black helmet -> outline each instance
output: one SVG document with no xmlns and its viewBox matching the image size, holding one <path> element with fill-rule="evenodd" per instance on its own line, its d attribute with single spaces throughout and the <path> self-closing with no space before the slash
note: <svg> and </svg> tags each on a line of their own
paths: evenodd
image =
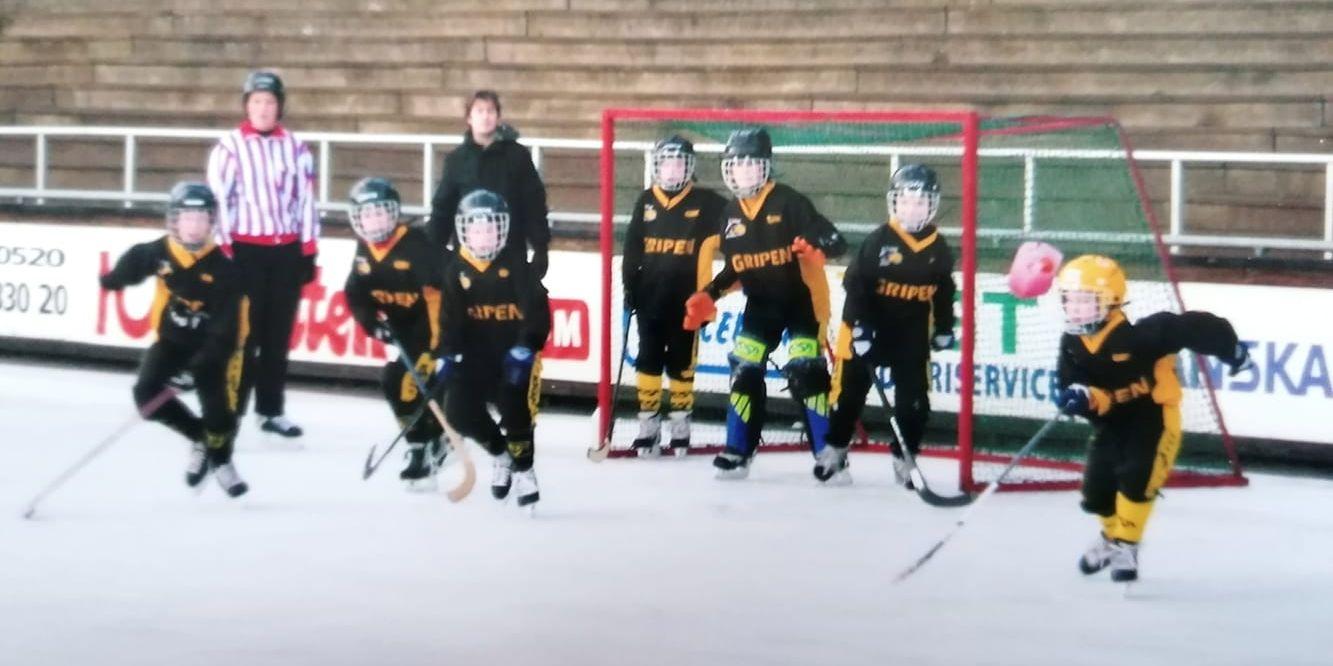
<svg viewBox="0 0 1333 666">
<path fill-rule="evenodd" d="M 489 261 L 495 258 L 504 247 L 507 241 L 510 219 L 509 207 L 503 197 L 489 190 L 479 189 L 470 192 L 460 200 L 455 218 L 455 228 L 459 245 L 478 260 Z"/>
<path fill-rule="evenodd" d="M 887 197 L 889 218 L 896 219 L 904 230 L 914 233 L 922 229 L 932 222 L 938 210 L 941 194 L 941 189 L 936 172 L 928 166 L 914 163 L 901 166 L 892 176 Z M 921 209 L 919 204 L 903 206 L 899 198 L 910 193 L 918 197 L 917 201 L 926 203 L 925 211 Z"/>
<path fill-rule="evenodd" d="M 773 154 L 771 138 L 766 129 L 753 127 L 739 129 L 732 132 L 728 139 L 722 155 L 723 159 L 735 157 L 749 157 L 771 159 Z"/>
<path fill-rule="evenodd" d="M 891 177 L 891 188 L 917 189 L 925 192 L 938 194 L 941 190 L 936 172 L 926 165 L 913 163 L 901 166 Z"/>
<path fill-rule="evenodd" d="M 202 211 L 208 213 L 210 225 L 215 224 L 218 205 L 217 200 L 210 187 L 206 183 L 191 181 L 178 182 L 170 191 L 166 219 L 168 233 L 179 243 L 191 251 L 198 251 L 208 242 L 208 238 L 188 243 L 181 237 L 177 224 L 180 212 L 189 211 Z"/>
<path fill-rule="evenodd" d="M 173 212 L 184 210 L 201 210 L 216 214 L 217 206 L 217 201 L 210 187 L 203 182 L 187 181 L 182 181 L 173 186 L 169 196 L 168 211 Z"/>
<path fill-rule="evenodd" d="M 390 181 L 379 177 L 369 177 L 359 180 L 349 191 L 349 220 L 354 231 L 358 236 L 369 242 L 379 242 L 388 238 L 393 232 L 398 223 L 401 204 L 401 197 Z M 375 210 L 382 210 L 386 212 L 391 223 L 372 227 L 367 225 L 366 213 Z"/>
<path fill-rule="evenodd" d="M 285 106 L 285 87 L 280 77 L 271 71 L 263 70 L 258 70 L 250 73 L 243 84 L 243 103 L 247 101 L 251 93 L 261 91 L 268 92 L 274 95 L 278 101 L 280 114 Z"/>
<path fill-rule="evenodd" d="M 696 158 L 693 143 L 679 135 L 672 135 L 657 142 L 654 147 L 652 155 L 652 175 L 654 183 L 663 190 L 673 192 L 681 190 L 693 180 Z M 684 161 L 684 168 L 678 177 L 665 178 L 661 167 L 664 161 L 679 159 Z"/>
<path fill-rule="evenodd" d="M 724 183 L 734 196 L 743 199 L 754 196 L 761 190 L 771 177 L 772 143 L 768 132 L 762 128 L 743 128 L 731 132 L 722 155 L 721 168 Z M 736 178 L 737 167 L 743 164 L 761 169 L 756 181 L 743 184 Z"/>
</svg>

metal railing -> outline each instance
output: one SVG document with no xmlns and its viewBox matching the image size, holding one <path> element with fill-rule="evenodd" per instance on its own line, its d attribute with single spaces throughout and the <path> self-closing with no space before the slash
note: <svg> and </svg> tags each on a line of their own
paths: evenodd
<svg viewBox="0 0 1333 666">
<path fill-rule="evenodd" d="M 1139 150 L 1133 154 L 1141 164 L 1169 165 L 1168 231 L 1163 240 L 1174 250 L 1186 246 L 1248 248 L 1258 253 L 1270 249 L 1322 252 L 1325 260 L 1333 260 L 1333 154 Z M 15 126 L 0 128 L 0 138 L 31 137 L 34 142 L 33 181 L 31 188 L 0 184 L 0 197 L 36 200 L 39 204 L 48 199 L 118 202 L 129 208 L 138 203 L 167 201 L 167 193 L 139 191 L 136 186 L 139 141 L 179 139 L 216 140 L 228 130 L 117 127 Z M 1249 236 L 1187 233 L 1185 190 L 1186 166 L 1194 164 L 1299 165 L 1323 167 L 1324 187 L 1322 237 Z M 334 145 L 419 146 L 421 157 L 422 199 L 420 205 L 403 205 L 408 214 L 427 214 L 436 173 L 436 148 L 460 144 L 459 135 L 371 134 L 331 132 L 296 132 L 299 138 L 318 149 L 318 209 L 327 212 L 346 210 L 341 197 L 330 197 L 330 184 L 335 167 Z M 122 177 L 120 190 L 66 189 L 48 187 L 50 138 L 115 139 L 123 143 Z M 981 230 L 981 234 L 1041 233 L 1033 227 L 1038 166 L 1041 159 L 1120 160 L 1126 156 L 1121 150 L 1066 150 L 1010 148 L 981 148 L 981 156 L 1023 160 L 1023 230 Z M 774 152 L 796 154 L 887 156 L 894 170 L 902 157 L 960 155 L 962 147 L 885 146 L 789 146 L 776 148 Z M 540 172 L 545 150 L 601 151 L 601 140 L 524 138 Z M 645 159 L 644 184 L 650 184 L 650 141 L 616 141 L 614 150 L 641 153 Z M 597 211 L 555 211 L 550 214 L 551 221 L 594 224 L 601 221 Z M 719 144 L 698 144 L 699 152 L 721 152 Z M 622 223 L 628 216 L 618 215 L 614 218 Z"/>
</svg>

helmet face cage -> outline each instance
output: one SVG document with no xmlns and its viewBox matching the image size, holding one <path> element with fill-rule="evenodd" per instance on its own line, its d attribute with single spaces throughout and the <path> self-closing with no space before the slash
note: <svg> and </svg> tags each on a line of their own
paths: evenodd
<svg viewBox="0 0 1333 666">
<path fill-rule="evenodd" d="M 201 250 L 212 239 L 215 222 L 214 209 L 207 207 L 185 206 L 171 207 L 167 212 L 166 221 L 167 231 L 171 238 L 191 252 Z"/>
<path fill-rule="evenodd" d="M 695 154 L 682 149 L 678 144 L 668 144 L 655 151 L 653 155 L 652 166 L 652 175 L 654 183 L 663 190 L 673 192 L 681 190 L 693 179 L 696 162 Z"/>
<path fill-rule="evenodd" d="M 511 216 L 508 212 L 497 212 L 492 209 L 480 208 L 457 214 L 455 221 L 457 236 L 462 247 L 475 258 L 482 261 L 490 261 L 496 258 L 506 244 Z"/>
<path fill-rule="evenodd" d="M 727 188 L 737 197 L 743 199 L 751 197 L 758 193 L 771 177 L 771 159 L 766 157 L 739 156 L 722 159 L 721 168 L 723 180 Z"/>
<path fill-rule="evenodd" d="M 933 221 L 938 211 L 940 200 L 940 192 L 927 189 L 924 183 L 910 182 L 893 188 L 887 193 L 887 204 L 890 217 L 897 220 L 904 230 L 913 233 L 920 231 Z"/>
<path fill-rule="evenodd" d="M 1061 288 L 1060 293 L 1066 333 L 1073 335 L 1088 335 L 1098 332 L 1109 316 L 1112 304 L 1107 294 L 1085 289 L 1069 289 Z"/>
<path fill-rule="evenodd" d="M 360 204 L 353 203 L 349 209 L 349 221 L 354 231 L 359 237 L 368 242 L 381 242 L 389 238 L 397 227 L 400 214 L 400 202 L 390 199 L 383 199 Z"/>
</svg>

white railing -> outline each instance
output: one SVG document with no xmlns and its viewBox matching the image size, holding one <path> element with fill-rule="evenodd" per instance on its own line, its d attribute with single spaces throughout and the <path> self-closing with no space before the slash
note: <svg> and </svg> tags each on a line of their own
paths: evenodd
<svg viewBox="0 0 1333 666">
<path fill-rule="evenodd" d="M 1183 246 L 1249 248 L 1258 253 L 1268 249 L 1322 251 L 1324 259 L 1333 260 L 1333 154 L 1136 150 L 1135 157 L 1142 164 L 1167 164 L 1170 170 L 1168 234 L 1163 239 L 1174 250 Z M 1261 237 L 1187 233 L 1186 206 L 1184 194 L 1187 164 L 1300 165 L 1322 167 L 1325 176 L 1322 238 L 1269 236 Z M 165 202 L 167 193 L 138 191 L 136 184 L 138 145 L 141 139 L 217 140 L 226 130 L 108 127 L 0 127 L 0 138 L 30 137 L 34 140 L 33 181 L 31 188 L 0 183 L 0 198 L 32 199 L 42 204 L 47 199 L 120 202 L 126 207 L 145 202 Z M 420 205 L 403 205 L 408 214 L 427 214 L 436 174 L 436 147 L 460 144 L 459 135 L 375 134 L 324 132 L 297 132 L 297 136 L 318 149 L 318 206 L 321 211 L 345 211 L 342 196 L 330 196 L 335 144 L 387 146 L 419 146 L 421 154 L 422 199 Z M 64 189 L 48 187 L 50 137 L 81 139 L 114 139 L 123 143 L 122 185 L 119 190 Z M 997 234 L 1042 234 L 1041 230 L 1032 228 L 1037 204 L 1035 193 L 1041 159 L 1123 160 L 1123 150 L 1068 150 L 1008 148 L 982 148 L 981 156 L 1021 159 L 1024 167 L 1023 202 L 1023 231 L 993 231 Z M 903 156 L 959 155 L 962 147 L 884 146 L 779 146 L 775 152 L 794 154 L 850 154 L 888 157 L 894 169 Z M 545 149 L 599 152 L 601 140 L 524 138 L 523 143 L 531 149 L 535 164 L 541 169 Z M 552 221 L 595 224 L 601 219 L 594 211 L 551 211 Z M 641 153 L 645 158 L 644 185 L 650 178 L 648 142 L 616 141 L 614 150 Z M 698 144 L 699 152 L 720 152 L 719 144 Z M 628 217 L 617 214 L 616 221 L 625 222 Z"/>
</svg>

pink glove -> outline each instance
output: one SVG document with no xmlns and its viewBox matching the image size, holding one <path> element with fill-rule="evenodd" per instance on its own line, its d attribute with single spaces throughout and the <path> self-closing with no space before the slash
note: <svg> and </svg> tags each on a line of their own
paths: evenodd
<svg viewBox="0 0 1333 666">
<path fill-rule="evenodd" d="M 1021 298 L 1034 298 L 1047 293 L 1062 262 L 1062 253 L 1052 245 L 1037 241 L 1027 241 L 1019 247 L 1014 257 L 1008 276 L 1008 280 L 1011 292 Z"/>
</svg>

